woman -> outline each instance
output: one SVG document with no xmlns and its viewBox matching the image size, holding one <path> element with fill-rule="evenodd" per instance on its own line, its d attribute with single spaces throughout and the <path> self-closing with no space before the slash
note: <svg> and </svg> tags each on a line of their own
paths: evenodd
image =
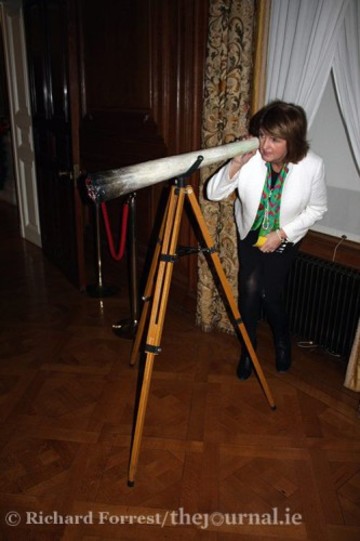
<svg viewBox="0 0 360 541">
<path fill-rule="evenodd" d="M 236 188 L 238 197 L 235 203 L 235 216 L 239 237 L 239 310 L 253 346 L 256 347 L 256 330 L 262 302 L 273 332 L 277 371 L 287 371 L 291 364 L 291 341 L 283 298 L 283 290 L 290 267 L 296 255 L 300 241 L 314 223 L 322 218 L 327 209 L 324 165 L 322 159 L 310 150 L 307 140 L 307 119 L 304 111 L 300 106 L 280 101 L 275 101 L 262 108 L 250 120 L 250 134 L 259 138 L 259 149 L 234 158 L 219 170 L 210 180 L 207 186 L 208 198 L 215 201 L 227 198 Z M 251 358 L 243 345 L 237 372 L 239 379 L 247 379 L 252 371 Z"/>
</svg>

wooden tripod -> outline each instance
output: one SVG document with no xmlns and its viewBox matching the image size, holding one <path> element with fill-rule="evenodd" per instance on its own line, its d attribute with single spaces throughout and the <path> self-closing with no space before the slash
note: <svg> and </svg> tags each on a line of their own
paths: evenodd
<svg viewBox="0 0 360 541">
<path fill-rule="evenodd" d="M 220 260 L 215 248 L 191 185 L 184 186 L 183 178 L 172 186 L 166 208 L 159 235 L 159 241 L 156 246 L 151 265 L 143 298 L 144 303 L 131 355 L 130 364 L 135 365 L 148 316 L 148 311 L 151 304 L 151 310 L 145 347 L 146 359 L 136 416 L 129 468 L 128 485 L 133 486 L 139 455 L 151 379 L 155 355 L 159 354 L 161 350 L 160 345 L 173 268 L 177 255 L 176 251 L 185 197 L 187 196 L 203 237 L 207 250 L 211 257 L 236 323 L 252 360 L 255 371 L 271 408 L 275 409 L 275 404 L 261 367 L 240 315 L 229 284 L 221 265 Z"/>
</svg>

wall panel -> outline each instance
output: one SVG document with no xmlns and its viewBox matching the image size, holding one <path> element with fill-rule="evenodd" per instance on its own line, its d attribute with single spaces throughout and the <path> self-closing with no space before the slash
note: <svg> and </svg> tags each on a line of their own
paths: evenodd
<svg viewBox="0 0 360 541">
<path fill-rule="evenodd" d="M 80 137 L 82 169 L 88 171 L 98 171 L 192 151 L 201 147 L 201 126 L 202 84 L 207 32 L 207 0 L 113 0 L 103 0 L 100 9 L 98 2 L 79 0 L 82 41 L 82 102 L 83 106 Z M 162 214 L 166 199 L 164 192 L 167 182 L 137 191 L 137 230 L 139 257 L 143 260 L 157 228 L 157 217 Z M 174 280 L 186 294 L 194 294 L 196 287 L 197 266 L 195 257 L 182 258 L 174 267 Z M 192 245 L 197 242 L 189 221 L 184 213 L 179 240 L 179 244 Z M 199 176 L 195 174 L 190 182 L 197 189 Z"/>
</svg>

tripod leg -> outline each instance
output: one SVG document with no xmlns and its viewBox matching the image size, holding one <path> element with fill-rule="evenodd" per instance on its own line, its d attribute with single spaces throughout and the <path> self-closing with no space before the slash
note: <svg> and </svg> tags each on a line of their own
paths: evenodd
<svg viewBox="0 0 360 541">
<path fill-rule="evenodd" d="M 160 251 L 167 217 L 168 216 L 170 200 L 168 200 L 163 219 L 160 230 L 158 242 L 156 244 L 144 293 L 143 300 L 144 302 L 132 350 L 130 360 L 130 364 L 131 366 L 135 365 L 138 355 L 147 319 L 148 311 L 151 303 L 154 286 L 154 278 L 158 264 Z"/>
<path fill-rule="evenodd" d="M 133 486 L 138 461 L 145 416 L 150 386 L 151 376 L 153 368 L 154 356 L 160 352 L 160 344 L 169 292 L 173 266 L 176 256 L 176 251 L 185 194 L 184 188 L 179 188 L 172 187 L 171 192 L 167 216 L 164 231 L 155 287 L 151 310 L 147 339 L 145 347 L 146 356 L 144 376 L 141 387 L 139 401 L 136 416 L 135 427 L 130 460 L 128 482 L 129 486 Z"/>
<path fill-rule="evenodd" d="M 259 380 L 271 408 L 275 409 L 275 404 L 260 364 L 244 324 L 243 323 L 228 281 L 222 267 L 218 254 L 213 251 L 214 244 L 209 232 L 205 221 L 201 212 L 201 210 L 191 186 L 187 186 L 186 191 L 193 211 L 207 247 L 210 251 L 210 254 L 231 310 L 245 343 L 247 349 L 249 353 Z"/>
<path fill-rule="evenodd" d="M 131 450 L 128 478 L 128 486 L 134 486 L 134 482 L 137 466 L 143 430 L 148 399 L 154 360 L 154 354 L 149 353 L 146 358 L 146 362 L 141 389 L 140 398 L 137 410 L 136 417 L 135 428 Z"/>
</svg>

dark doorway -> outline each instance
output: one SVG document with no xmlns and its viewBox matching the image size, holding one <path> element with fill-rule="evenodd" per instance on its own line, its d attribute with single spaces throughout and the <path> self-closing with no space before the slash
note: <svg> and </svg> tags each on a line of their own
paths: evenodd
<svg viewBox="0 0 360 541">
<path fill-rule="evenodd" d="M 74 167 L 73 138 L 79 135 L 72 129 L 71 114 L 72 110 L 71 101 L 74 97 L 70 91 L 69 76 L 69 54 L 68 3 L 64 0 L 24 0 L 24 16 L 28 62 L 38 191 L 42 246 L 45 254 L 66 276 L 70 281 L 78 286 L 81 282 L 79 274 L 81 258 L 78 231 L 82 229 L 78 222 L 77 195 L 77 175 L 78 167 Z"/>
</svg>

